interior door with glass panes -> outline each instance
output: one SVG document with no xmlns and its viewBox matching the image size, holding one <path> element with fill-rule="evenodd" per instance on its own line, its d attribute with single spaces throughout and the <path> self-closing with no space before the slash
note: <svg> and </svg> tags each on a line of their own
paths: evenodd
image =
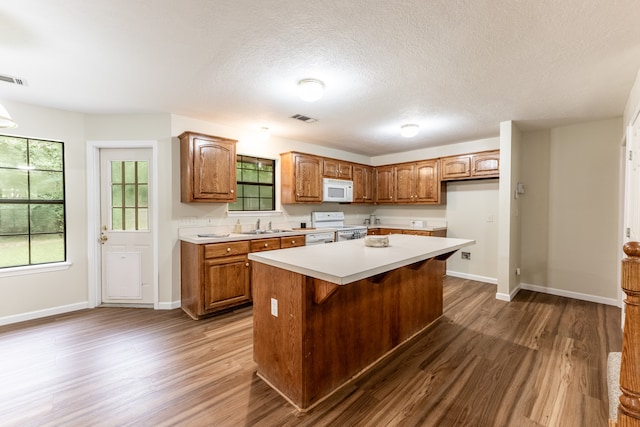
<svg viewBox="0 0 640 427">
<path fill-rule="evenodd" d="M 100 232 L 101 254 L 101 295 L 103 304 L 154 304 L 153 275 L 153 236 L 151 224 L 151 183 L 152 149 L 100 149 L 101 175 L 101 228 Z"/>
</svg>

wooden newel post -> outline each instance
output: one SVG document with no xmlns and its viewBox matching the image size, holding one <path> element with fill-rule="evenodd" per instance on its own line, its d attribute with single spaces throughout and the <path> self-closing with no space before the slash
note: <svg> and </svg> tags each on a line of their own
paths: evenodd
<svg viewBox="0 0 640 427">
<path fill-rule="evenodd" d="M 624 245 L 623 249 L 627 257 L 622 262 L 622 288 L 626 295 L 625 303 L 626 309 L 623 337 L 620 378 L 621 395 L 618 410 L 618 427 L 640 427 L 640 242 L 629 242 Z"/>
</svg>

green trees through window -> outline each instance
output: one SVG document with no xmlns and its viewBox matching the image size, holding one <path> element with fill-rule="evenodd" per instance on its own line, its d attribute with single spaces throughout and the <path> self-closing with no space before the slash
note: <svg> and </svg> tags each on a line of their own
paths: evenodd
<svg viewBox="0 0 640 427">
<path fill-rule="evenodd" d="M 238 155 L 236 165 L 237 193 L 237 201 L 229 204 L 229 211 L 268 211 L 275 210 L 275 160 L 258 158 L 249 156 Z"/>
<path fill-rule="evenodd" d="M 0 136 L 0 268 L 66 261 L 65 235 L 64 172 L 64 145 L 60 142 L 5 136 Z"/>
</svg>

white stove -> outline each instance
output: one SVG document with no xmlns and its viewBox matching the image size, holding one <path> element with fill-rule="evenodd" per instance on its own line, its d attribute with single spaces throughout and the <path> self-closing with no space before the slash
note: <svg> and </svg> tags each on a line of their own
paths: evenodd
<svg viewBox="0 0 640 427">
<path fill-rule="evenodd" d="M 351 240 L 363 238 L 367 235 L 367 227 L 363 225 L 344 225 L 344 212 L 312 212 L 311 216 L 312 222 L 312 226 L 317 229 L 330 228 L 337 229 L 335 240 L 338 241 Z"/>
</svg>

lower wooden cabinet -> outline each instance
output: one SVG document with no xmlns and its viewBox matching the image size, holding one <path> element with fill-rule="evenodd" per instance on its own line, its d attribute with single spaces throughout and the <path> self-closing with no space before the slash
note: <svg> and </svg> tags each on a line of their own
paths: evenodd
<svg viewBox="0 0 640 427">
<path fill-rule="evenodd" d="M 197 244 L 181 241 L 181 307 L 190 316 L 196 320 L 226 309 L 251 302 L 250 269 L 250 264 L 248 259 L 249 245 L 247 241 L 209 244 Z"/>
<path fill-rule="evenodd" d="M 444 230 L 431 231 L 410 229 L 383 228 L 369 228 L 367 235 L 378 235 L 401 234 L 406 234 L 427 236 L 442 237 L 446 237 L 446 229 Z"/>
<path fill-rule="evenodd" d="M 181 308 L 191 317 L 197 320 L 236 307 L 252 303 L 251 278 L 251 263 L 248 259 L 248 253 L 301 246 L 305 245 L 305 236 L 300 234 L 295 236 L 277 237 L 220 243 L 202 244 L 197 244 L 181 241 Z"/>
<path fill-rule="evenodd" d="M 445 230 L 427 231 L 423 230 L 419 230 L 405 229 L 406 230 L 402 230 L 402 234 L 419 235 L 424 236 L 445 237 L 446 237 L 447 232 L 445 228 Z"/>
</svg>

